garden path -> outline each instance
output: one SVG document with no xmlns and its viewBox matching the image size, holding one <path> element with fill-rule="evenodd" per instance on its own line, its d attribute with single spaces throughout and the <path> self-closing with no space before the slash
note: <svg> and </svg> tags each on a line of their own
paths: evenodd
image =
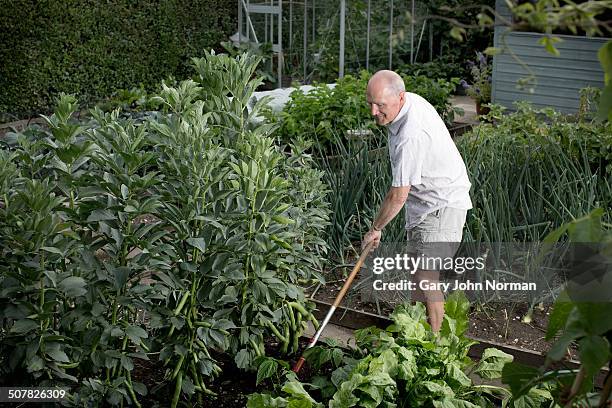
<svg viewBox="0 0 612 408">
<path fill-rule="evenodd" d="M 451 98 L 451 102 L 454 107 L 460 108 L 464 110 L 464 115 L 455 118 L 455 122 L 460 123 L 473 124 L 477 124 L 479 123 L 476 116 L 476 104 L 473 98 L 469 96 L 453 95 Z"/>
</svg>

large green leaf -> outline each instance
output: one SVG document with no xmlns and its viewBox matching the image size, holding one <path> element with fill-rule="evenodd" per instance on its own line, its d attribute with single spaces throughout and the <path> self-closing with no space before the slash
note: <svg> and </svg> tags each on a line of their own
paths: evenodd
<svg viewBox="0 0 612 408">
<path fill-rule="evenodd" d="M 587 336 L 579 341 L 579 350 L 580 360 L 586 370 L 587 378 L 594 374 L 612 358 L 612 354 L 608 340 L 604 337 L 598 336 Z"/>
<path fill-rule="evenodd" d="M 148 338 L 148 335 L 146 331 L 140 327 L 130 325 L 125 329 L 125 333 L 127 334 L 129 338 L 134 344 L 139 345 L 140 343 L 140 339 L 143 338 Z"/>
<path fill-rule="evenodd" d="M 85 295 L 87 293 L 85 280 L 81 277 L 74 276 L 70 276 L 61 281 L 58 286 L 64 292 L 66 296 L 71 297 L 76 297 Z"/>
<path fill-rule="evenodd" d="M 122 290 L 127 281 L 131 272 L 129 267 L 122 266 L 120 267 L 113 268 L 113 272 L 115 280 L 114 281 L 114 285 L 116 290 Z"/>
<path fill-rule="evenodd" d="M 300 404 L 294 405 L 290 405 L 296 407 L 322 407 L 322 404 L 317 403 L 304 388 L 302 384 L 299 381 L 295 380 L 286 382 L 281 391 L 291 396 L 289 400 L 295 399 Z M 307 402 L 311 405 L 304 405 L 303 401 Z"/>
<path fill-rule="evenodd" d="M 44 362 L 42 358 L 41 359 L 38 355 L 34 355 L 27 363 L 27 368 L 28 372 L 32 373 L 43 369 L 44 367 Z"/>
<path fill-rule="evenodd" d="M 251 364 L 252 358 L 250 352 L 246 349 L 242 349 L 235 355 L 234 360 L 235 361 L 238 368 L 244 369 L 249 368 L 250 364 Z"/>
<path fill-rule="evenodd" d="M 261 362 L 258 367 L 256 381 L 256 386 L 262 381 L 268 378 L 270 378 L 277 373 L 278 367 L 278 363 L 275 359 L 271 358 L 267 358 Z"/>
<path fill-rule="evenodd" d="M 602 235 L 602 228 L 601 219 L 604 214 L 603 208 L 597 208 L 587 215 L 570 222 L 568 226 L 568 234 L 572 243 L 587 243 L 600 242 Z"/>
<path fill-rule="evenodd" d="M 569 298 L 566 292 L 562 292 L 558 297 L 554 304 L 553 308 L 550 314 L 548 324 L 546 335 L 546 340 L 551 340 L 558 332 L 560 330 L 565 327 L 568 317 L 570 313 L 574 307 L 574 304 L 570 302 Z"/>
<path fill-rule="evenodd" d="M 398 359 L 394 351 L 390 349 L 384 351 L 378 356 L 372 360 L 369 364 L 368 370 L 369 374 L 385 373 L 391 376 L 395 376 L 397 372 Z"/>
<path fill-rule="evenodd" d="M 449 295 L 444 305 L 445 313 L 447 315 L 455 321 L 455 334 L 460 337 L 468 328 L 468 315 L 470 308 L 470 303 L 463 291 L 456 291 Z"/>
<path fill-rule="evenodd" d="M 454 398 L 444 398 L 441 400 L 434 400 L 432 405 L 436 408 L 479 408 L 479 406 L 465 400 Z"/>
<path fill-rule="evenodd" d="M 63 255 L 63 254 L 62 250 L 56 247 L 43 246 L 41 249 L 42 250 L 52 253 Z"/>
<path fill-rule="evenodd" d="M 540 408 L 544 406 L 554 406 L 555 408 L 559 405 L 551 405 L 552 396 L 549 391 L 533 388 L 527 393 L 518 397 L 513 395 L 513 398 L 508 406 L 514 408 Z"/>
<path fill-rule="evenodd" d="M 403 380 L 410 381 L 416 376 L 418 369 L 416 360 L 415 356 L 415 352 L 405 347 L 401 347 L 396 350 L 399 356 L 398 373 L 398 378 Z"/>
<path fill-rule="evenodd" d="M 423 307 L 421 311 L 423 313 L 415 312 L 413 308 L 410 314 L 401 308 L 397 309 L 391 316 L 394 322 L 393 326 L 388 329 L 399 332 L 406 340 L 424 340 L 428 335 L 424 325 L 425 321 L 425 312 Z"/>
<path fill-rule="evenodd" d="M 502 382 L 510 386 L 513 396 L 516 398 L 526 394 L 529 390 L 531 385 L 535 379 L 539 377 L 539 370 L 536 368 L 515 362 L 510 362 L 512 363 L 505 364 L 502 370 Z"/>
<path fill-rule="evenodd" d="M 495 348 L 486 348 L 474 371 L 474 372 L 484 379 L 494 379 L 502 377 L 502 371 L 505 365 L 513 361 L 513 356 Z"/>
<path fill-rule="evenodd" d="M 70 361 L 68 357 L 64 351 L 58 348 L 50 348 L 46 350 L 46 354 L 54 360 L 58 362 L 60 362 L 65 363 Z"/>
<path fill-rule="evenodd" d="M 419 385 L 424 391 L 428 395 L 432 395 L 444 397 L 454 397 L 455 395 L 451 387 L 450 387 L 444 382 L 439 380 L 437 381 L 424 381 Z"/>
<path fill-rule="evenodd" d="M 470 379 L 461 369 L 458 362 L 454 361 L 447 365 L 447 373 L 448 377 L 447 382 L 452 385 L 457 385 L 465 387 L 468 387 L 472 385 L 472 381 Z"/>
<path fill-rule="evenodd" d="M 30 319 L 21 319 L 14 322 L 10 330 L 13 333 L 24 334 L 37 329 L 41 326 L 37 321 Z"/>
<path fill-rule="evenodd" d="M 87 219 L 88 222 L 94 222 L 105 221 L 114 220 L 117 218 L 116 217 L 113 213 L 108 210 L 94 210 L 89 216 Z"/>
<path fill-rule="evenodd" d="M 201 252 L 205 252 L 206 248 L 206 242 L 204 238 L 198 237 L 187 238 L 186 242 L 193 247 L 198 248 Z"/>
<path fill-rule="evenodd" d="M 554 361 L 560 361 L 566 356 L 568 349 L 572 342 L 586 334 L 582 329 L 578 328 L 570 328 L 562 332 L 561 336 L 555 341 L 547 354 L 547 359 Z"/>
<path fill-rule="evenodd" d="M 132 371 L 134 368 L 133 362 L 132 359 L 125 355 L 122 355 L 120 358 L 121 366 L 128 371 Z"/>
<path fill-rule="evenodd" d="M 365 377 L 358 373 L 354 373 L 349 377 L 348 381 L 344 381 L 340 386 L 338 390 L 334 395 L 332 399 L 329 403 L 329 408 L 347 408 L 355 406 L 360 402 L 360 399 L 354 394 L 354 390 L 361 384 L 365 381 Z"/>
<path fill-rule="evenodd" d="M 580 323 L 580 327 L 583 327 L 586 332 L 593 335 L 601 335 L 611 330 L 612 330 L 612 313 L 610 313 L 610 304 L 605 302 L 600 302 L 596 303 L 592 302 L 576 302 L 576 307 L 579 311 L 580 317 L 578 319 Z"/>
</svg>

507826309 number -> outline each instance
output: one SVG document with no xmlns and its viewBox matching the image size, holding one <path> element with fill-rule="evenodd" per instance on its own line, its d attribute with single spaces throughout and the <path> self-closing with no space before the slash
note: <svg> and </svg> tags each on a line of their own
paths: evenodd
<svg viewBox="0 0 612 408">
<path fill-rule="evenodd" d="M 63 400 L 67 395 L 66 389 L 53 387 L 0 387 L 0 402 L 57 402 Z"/>
</svg>

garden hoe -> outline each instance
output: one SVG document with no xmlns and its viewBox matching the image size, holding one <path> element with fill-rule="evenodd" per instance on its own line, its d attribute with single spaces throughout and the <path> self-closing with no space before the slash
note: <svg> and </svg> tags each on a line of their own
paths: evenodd
<svg viewBox="0 0 612 408">
<path fill-rule="evenodd" d="M 370 242 L 364 249 L 353 269 L 334 301 L 321 325 L 309 342 L 309 343 L 304 351 L 305 351 L 313 347 L 317 342 L 329 321 L 348 290 L 370 251 L 373 247 L 374 242 Z M 292 372 L 298 373 L 302 367 L 305 361 L 303 354 L 302 355 L 292 368 Z"/>
</svg>

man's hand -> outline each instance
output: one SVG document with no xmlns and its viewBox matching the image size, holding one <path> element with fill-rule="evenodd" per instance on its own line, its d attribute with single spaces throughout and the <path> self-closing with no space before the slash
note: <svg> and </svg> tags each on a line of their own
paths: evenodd
<svg viewBox="0 0 612 408">
<path fill-rule="evenodd" d="M 362 244 L 361 247 L 362 251 L 364 250 L 369 243 L 373 241 L 374 243 L 373 248 L 377 248 L 379 244 L 381 239 L 382 232 L 372 229 L 367 233 L 365 234 L 362 240 Z"/>
<path fill-rule="evenodd" d="M 408 196 L 410 190 L 410 186 L 406 186 L 402 187 L 391 187 L 386 196 L 377 215 L 374 219 L 371 230 L 364 235 L 362 242 L 362 251 L 370 242 L 374 241 L 374 248 L 378 247 L 381 237 L 381 231 L 399 212 L 403 208 Z"/>
</svg>

